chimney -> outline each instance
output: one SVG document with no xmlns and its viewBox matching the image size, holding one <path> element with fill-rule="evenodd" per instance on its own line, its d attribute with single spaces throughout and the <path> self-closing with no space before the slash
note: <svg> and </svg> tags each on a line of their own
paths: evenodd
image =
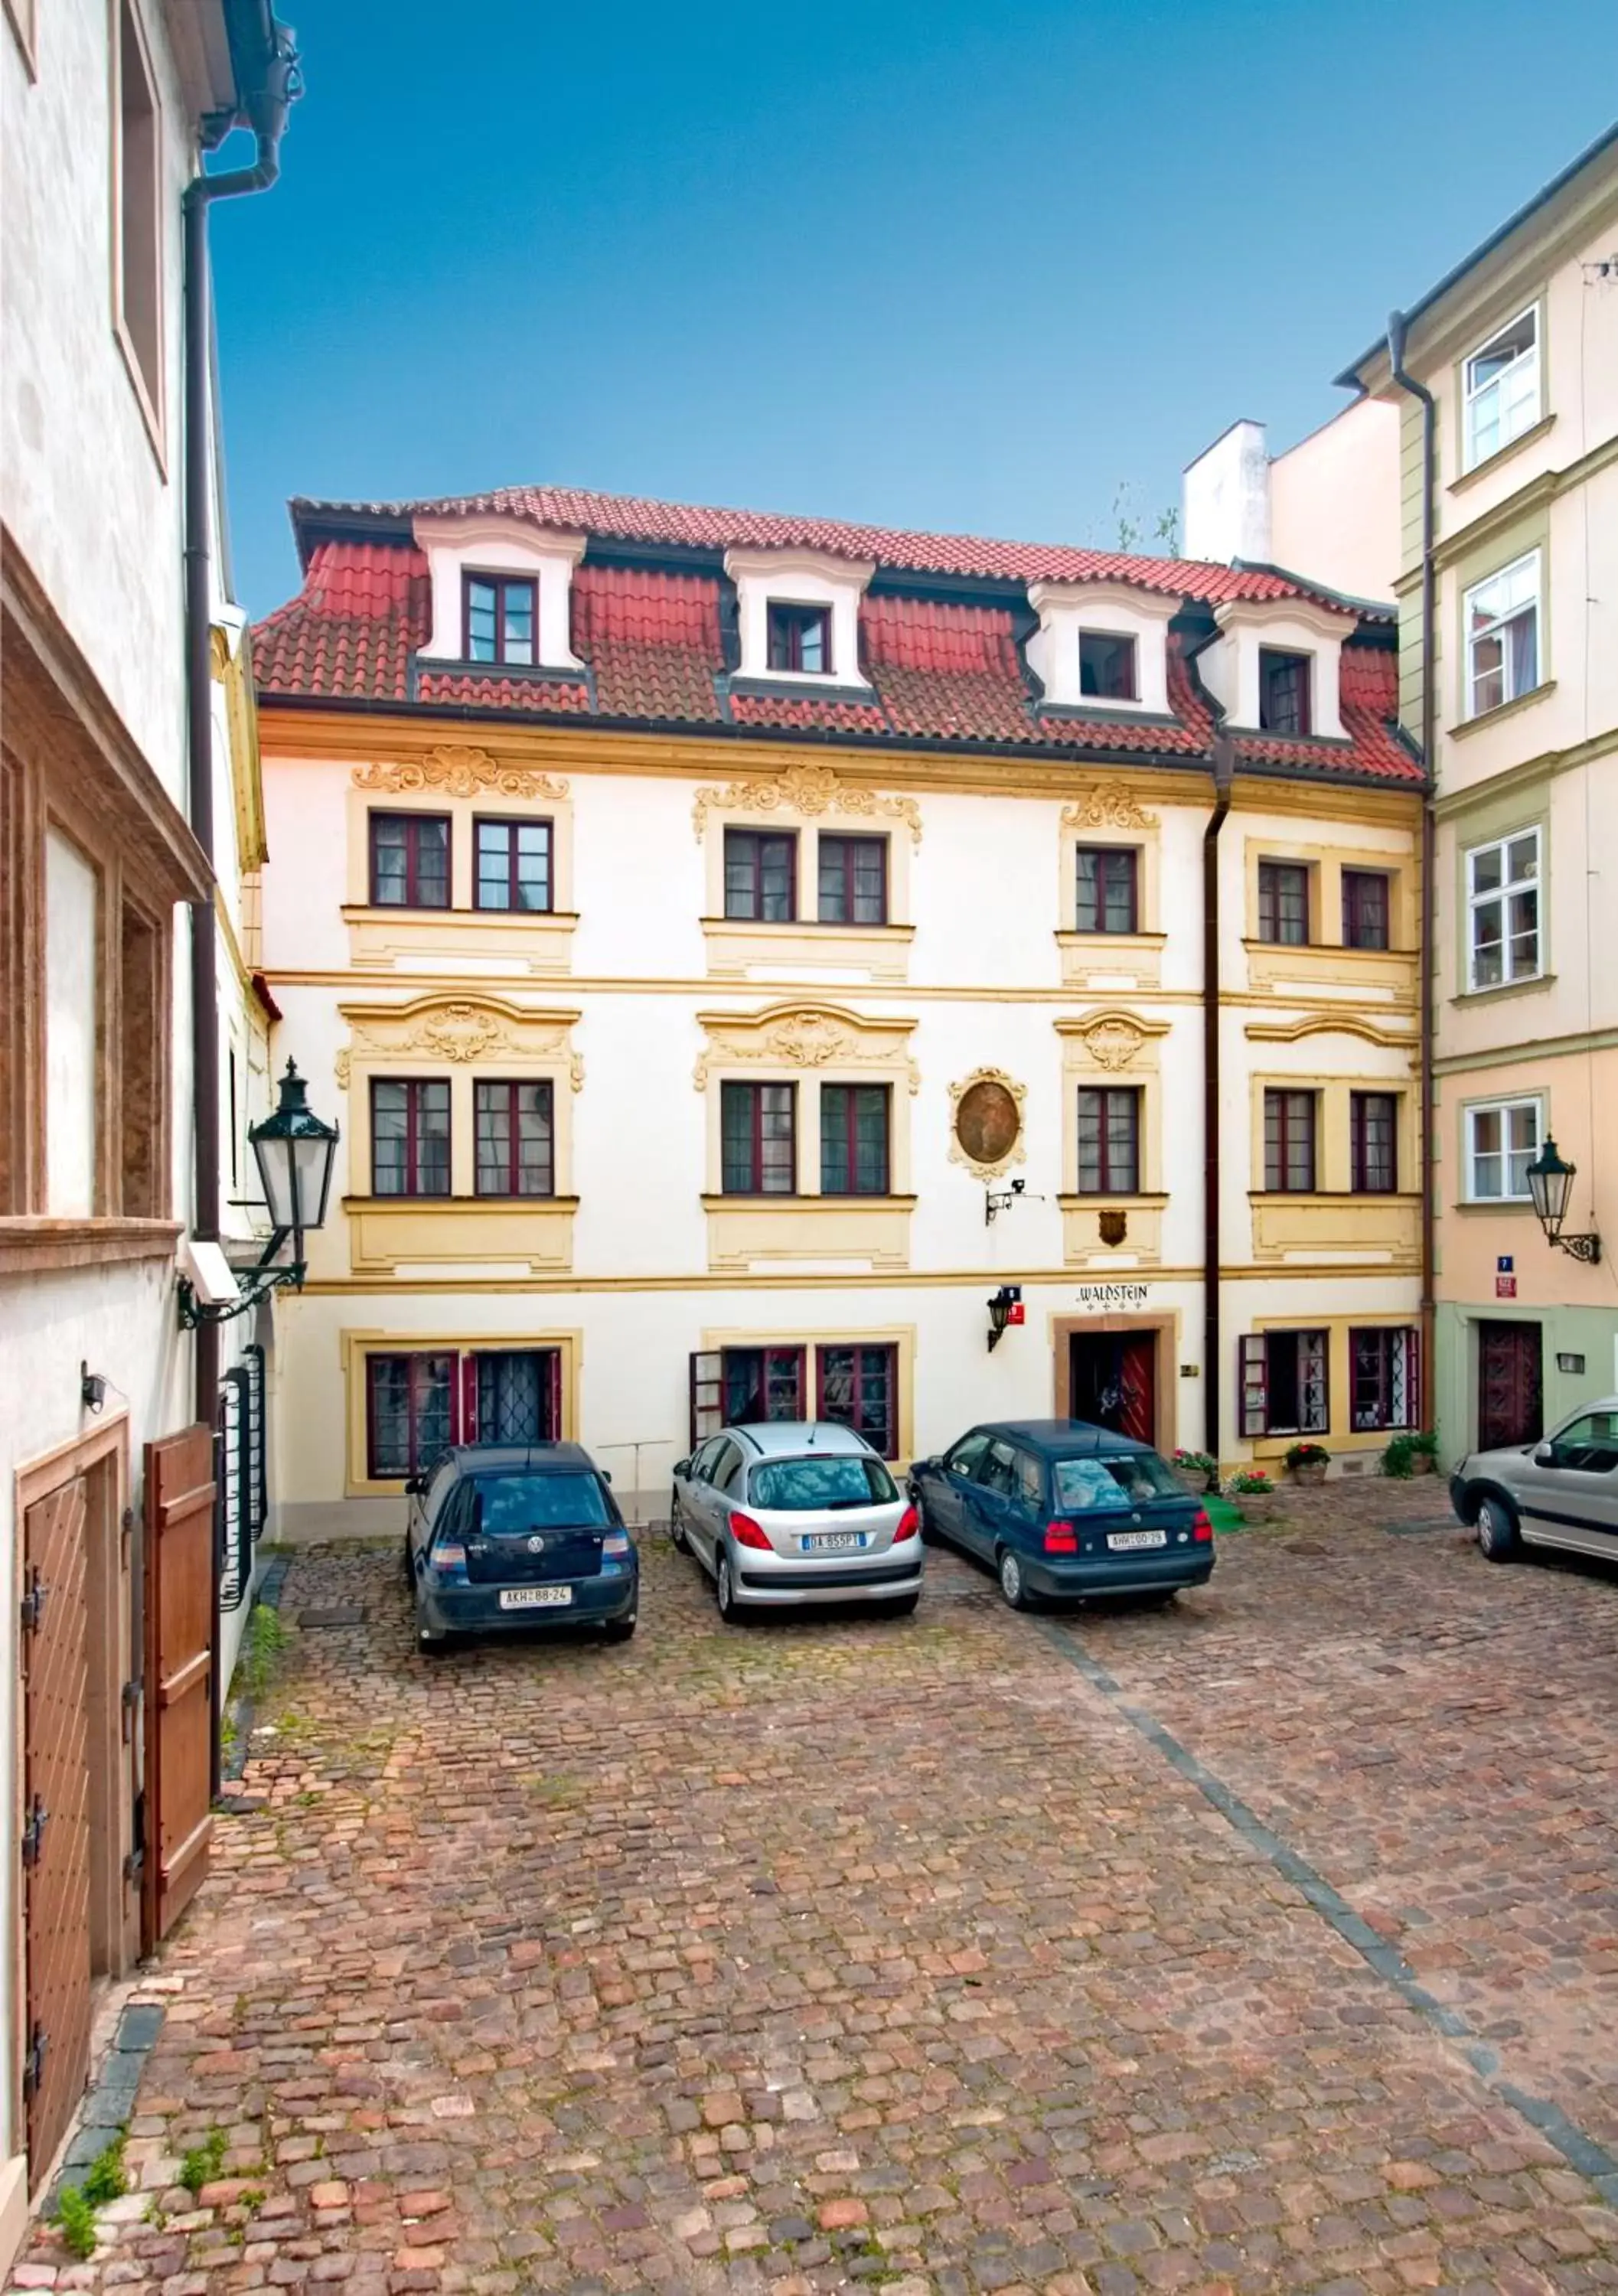
<svg viewBox="0 0 1618 2296">
<path fill-rule="evenodd" d="M 1266 427 L 1245 418 L 1235 422 L 1183 472 L 1183 554 L 1190 559 L 1225 564 L 1237 559 L 1268 563 L 1271 554 L 1269 473 Z"/>
</svg>

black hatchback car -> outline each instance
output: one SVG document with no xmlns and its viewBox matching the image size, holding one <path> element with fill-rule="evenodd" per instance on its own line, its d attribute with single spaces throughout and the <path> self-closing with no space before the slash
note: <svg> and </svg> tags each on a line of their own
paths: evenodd
<svg viewBox="0 0 1618 2296">
<path fill-rule="evenodd" d="M 464 1446 L 447 1450 L 427 1475 L 407 1482 L 409 1508 L 403 1563 L 414 1594 L 419 1644 L 424 1651 L 441 1652 L 454 1635 L 560 1623 L 604 1628 L 608 1639 L 625 1640 L 636 1630 L 638 1596 L 638 1557 L 604 1475 L 579 1445 L 556 1442 L 528 1446 Z"/>
<path fill-rule="evenodd" d="M 1070 1419 L 990 1423 L 973 1429 L 942 1456 L 915 1463 L 910 1487 L 926 1538 L 946 1539 L 993 1565 L 1005 1599 L 1014 1608 L 1028 1608 L 1039 1598 L 1128 1594 L 1170 1599 L 1181 1588 L 1205 1583 L 1214 1568 L 1213 1532 L 1206 1512 L 1153 1448 L 1092 1424 Z"/>
</svg>

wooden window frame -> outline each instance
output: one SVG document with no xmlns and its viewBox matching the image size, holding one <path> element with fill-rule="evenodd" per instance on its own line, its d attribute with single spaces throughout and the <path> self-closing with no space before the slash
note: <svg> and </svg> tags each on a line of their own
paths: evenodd
<svg viewBox="0 0 1618 2296">
<path fill-rule="evenodd" d="M 146 28 L 136 0 L 113 0 L 110 42 L 113 73 L 111 115 L 113 143 L 109 172 L 112 203 L 111 284 L 113 330 L 160 469 L 165 470 L 167 374 L 165 242 L 167 226 L 163 107 Z M 143 282 L 151 299 L 150 312 L 144 312 L 130 286 L 137 266 L 149 275 Z M 131 105 L 131 68 L 137 71 L 145 110 Z M 148 146 L 143 159 L 131 152 L 137 135 Z M 132 212 L 132 192 L 139 192 L 139 212 Z M 130 181 L 134 166 L 141 165 L 141 182 Z"/>
<path fill-rule="evenodd" d="M 1314 655 L 1294 648 L 1260 647 L 1258 668 L 1260 729 L 1281 739 L 1310 739 L 1312 733 Z M 1280 726 L 1275 722 L 1273 691 L 1277 679 L 1296 676 L 1296 724 Z"/>
<path fill-rule="evenodd" d="M 899 1437 L 899 1380 L 898 1347 L 891 1341 L 826 1341 L 817 1344 L 815 1353 L 816 1417 L 834 1423 L 847 1425 L 862 1435 L 884 1459 L 896 1457 Z M 871 1427 L 862 1423 L 861 1388 L 866 1357 L 881 1357 L 885 1381 L 886 1395 L 881 1444 L 874 1442 Z M 826 1406 L 827 1356 L 845 1352 L 852 1354 L 852 1412 L 850 1417 L 838 1418 Z"/>
<path fill-rule="evenodd" d="M 1466 984 L 1468 993 L 1485 994 L 1543 977 L 1546 922 L 1544 838 L 1540 824 L 1532 823 L 1503 837 L 1486 840 L 1465 849 L 1463 859 L 1466 922 Z M 1514 970 L 1513 943 L 1521 937 L 1510 930 L 1512 902 L 1532 895 L 1534 906 L 1532 969 Z M 1500 975 L 1495 980 L 1479 979 L 1479 922 L 1484 912 L 1496 908 L 1499 910 Z M 1496 885 L 1479 890 L 1475 883 L 1478 859 L 1494 852 L 1500 857 L 1500 879 Z M 1515 877 L 1508 873 L 1510 850 L 1528 840 L 1533 843 L 1532 873 Z"/>
<path fill-rule="evenodd" d="M 1081 701 L 1138 703 L 1140 697 L 1139 662 L 1139 640 L 1133 633 L 1080 628 L 1079 635 L 1079 688 Z M 1122 649 L 1128 666 L 1128 691 L 1103 691 L 1099 685 L 1089 688 L 1084 681 L 1090 665 L 1087 659 L 1087 648 L 1107 647 L 1115 654 Z"/>
<path fill-rule="evenodd" d="M 1330 1333 L 1324 1326 L 1268 1330 L 1243 1335 L 1238 1341 L 1238 1429 L 1244 1440 L 1275 1436 L 1311 1437 L 1327 1434 L 1330 1428 Z M 1303 1365 L 1304 1344 L 1309 1342 L 1319 1365 L 1319 1398 L 1316 1416 L 1309 1424 L 1276 1425 L 1270 1412 L 1270 1349 L 1278 1342 L 1291 1341 L 1297 1350 L 1296 1382 L 1300 1400 L 1303 1398 L 1307 1376 Z"/>
<path fill-rule="evenodd" d="M 1141 1193 L 1142 1118 L 1142 1086 L 1083 1083 L 1079 1086 L 1077 1113 L 1078 1164 L 1075 1192 L 1085 1196 L 1114 1194 L 1133 1195 Z M 1127 1181 L 1113 1177 L 1110 1126 L 1114 1103 L 1129 1107 L 1131 1147 L 1129 1176 Z M 1093 1185 L 1086 1179 L 1085 1132 L 1087 1102 L 1096 1103 L 1096 1177 Z"/>
<path fill-rule="evenodd" d="M 1420 1332 L 1415 1325 L 1351 1327 L 1347 1334 L 1351 1429 L 1354 1432 L 1401 1432 L 1421 1428 Z M 1399 1374 L 1393 1360 L 1395 1352 L 1403 1356 L 1402 1374 L 1405 1390 L 1403 1416 L 1394 1416 L 1392 1398 Z M 1375 1371 L 1375 1402 L 1362 1405 L 1362 1381 L 1367 1371 Z M 1370 1364 L 1372 1349 L 1365 1343 L 1375 1343 L 1376 1364 Z"/>
<path fill-rule="evenodd" d="M 1534 302 L 1501 324 L 1461 360 L 1462 422 L 1461 433 L 1463 474 L 1484 466 L 1542 420 L 1544 378 L 1539 305 Z M 1479 452 L 1476 417 L 1480 403 L 1490 393 L 1498 392 L 1506 376 L 1532 358 L 1533 369 L 1533 405 L 1526 418 L 1507 431 L 1503 421 L 1497 423 L 1501 434 L 1495 445 Z M 1525 319 L 1532 322 L 1533 341 L 1528 349 L 1518 352 L 1482 384 L 1474 384 L 1472 370 L 1500 340 L 1520 327 Z"/>
<path fill-rule="evenodd" d="M 1312 914 L 1310 872 L 1308 863 L 1278 859 L 1261 859 L 1258 864 L 1257 890 L 1257 940 L 1276 947 L 1307 947 L 1311 945 Z M 1284 908 L 1283 891 L 1293 878 L 1301 881 L 1302 890 L 1302 937 L 1294 939 L 1283 934 Z"/>
<path fill-rule="evenodd" d="M 441 1453 L 435 1451 L 430 1458 L 422 1456 L 418 1378 L 424 1389 L 428 1374 L 418 1367 L 439 1362 L 448 1366 L 447 1386 L 448 1407 L 447 1447 L 455 1443 L 457 1436 L 458 1361 L 456 1350 L 440 1349 L 368 1350 L 365 1358 L 365 1460 L 367 1480 L 374 1482 L 401 1481 L 431 1467 Z M 380 1467 L 377 1442 L 376 1389 L 379 1367 L 403 1362 L 409 1366 L 407 1463 L 404 1467 Z"/>
<path fill-rule="evenodd" d="M 890 1194 L 891 1182 L 893 1095 L 891 1085 L 837 1081 L 822 1083 L 819 1088 L 820 1119 L 820 1193 L 822 1196 L 867 1198 Z M 866 1092 L 879 1096 L 883 1115 L 883 1142 L 880 1185 L 873 1188 L 859 1184 L 857 1125 L 858 1119 L 858 1095 Z M 846 1107 L 847 1114 L 842 1146 L 842 1175 L 839 1185 L 828 1185 L 827 1111 L 832 1106 Z"/>
<path fill-rule="evenodd" d="M 1343 945 L 1348 947 L 1385 952 L 1392 947 L 1392 873 L 1345 865 L 1341 869 Z M 1380 916 L 1376 914 L 1380 902 Z"/>
<path fill-rule="evenodd" d="M 378 1201 L 447 1201 L 453 1193 L 453 1095 L 449 1078 L 373 1075 L 369 1079 L 371 1193 Z M 398 1190 L 382 1190 L 379 1185 L 377 1092 L 382 1087 L 406 1091 L 405 1171 L 407 1185 Z M 424 1136 L 422 1128 L 420 1101 L 428 1089 L 444 1094 L 444 1187 L 425 1189 L 419 1185 L 419 1155 Z"/>
<path fill-rule="evenodd" d="M 1526 1204 L 1532 1201 L 1529 1189 L 1515 1193 L 1508 1189 L 1512 1157 L 1527 1155 L 1532 1161 L 1542 1149 L 1548 1130 L 1544 1100 L 1540 1095 L 1519 1095 L 1468 1104 L 1464 1111 L 1464 1202 L 1491 1206 Z M 1476 1166 L 1480 1152 L 1499 1157 L 1503 1188 L 1498 1194 L 1481 1193 L 1476 1187 Z M 1534 1140 L 1531 1149 L 1511 1147 L 1509 1118 L 1522 1110 L 1532 1110 L 1534 1119 Z M 1476 1137 L 1478 1119 L 1491 1115 L 1501 1119 L 1500 1146 L 1497 1151 L 1479 1151 Z"/>
<path fill-rule="evenodd" d="M 472 818 L 472 908 L 486 914 L 522 916 L 554 914 L 555 891 L 555 842 L 554 824 L 548 816 L 476 816 Z M 545 840 L 545 901 L 532 907 L 517 900 L 521 880 L 517 832 L 541 830 Z M 483 900 L 483 836 L 485 830 L 502 830 L 508 833 L 508 848 L 505 858 L 507 901 L 504 906 Z"/>
<path fill-rule="evenodd" d="M 1073 871 L 1075 931 L 1101 937 L 1109 934 L 1137 934 L 1139 931 L 1139 850 L 1129 846 L 1076 844 L 1073 849 Z M 1087 859 L 1096 863 L 1095 888 L 1095 923 L 1086 924 L 1083 916 L 1083 890 L 1080 880 L 1080 867 Z M 1111 893 L 1116 889 L 1111 881 L 1122 877 L 1127 882 L 1129 922 L 1121 925 L 1108 922 Z"/>
<path fill-rule="evenodd" d="M 793 675 L 830 676 L 834 672 L 832 607 L 806 602 L 768 600 L 766 608 L 766 659 L 768 672 Z M 812 628 L 818 631 L 822 660 L 817 667 L 808 668 L 803 660 L 805 634 Z"/>
<path fill-rule="evenodd" d="M 1318 1175 L 1318 1094 L 1311 1087 L 1266 1086 L 1263 1096 L 1264 1139 L 1264 1192 L 1273 1193 L 1304 1194 L 1317 1193 Z M 1286 1177 L 1291 1169 L 1294 1125 L 1296 1113 L 1290 1103 L 1305 1103 L 1308 1111 L 1306 1127 L 1309 1171 L 1307 1181 L 1296 1183 Z M 1277 1119 L 1273 1160 L 1271 1136 L 1272 1108 Z"/>
<path fill-rule="evenodd" d="M 423 910 L 436 914 L 450 909 L 453 898 L 453 821 L 448 814 L 370 808 L 367 814 L 368 898 L 370 906 L 392 911 Z M 398 825 L 404 829 L 406 898 L 401 901 L 386 901 L 379 896 L 378 830 L 384 825 Z M 440 901 L 421 898 L 421 831 L 427 826 L 444 830 L 443 868 L 444 898 Z"/>
<path fill-rule="evenodd" d="M 556 1138 L 554 1083 L 550 1078 L 479 1078 L 473 1081 L 473 1193 L 481 1199 L 530 1201 L 553 1199 L 555 1195 Z M 546 1131 L 545 1185 L 522 1186 L 523 1167 L 520 1152 L 522 1143 L 520 1124 L 519 1096 L 528 1091 L 541 1096 Z M 480 1127 L 487 1095 L 505 1095 L 506 1131 L 504 1186 L 485 1186 L 484 1179 L 483 1140 Z"/>
<path fill-rule="evenodd" d="M 1350 1142 L 1351 1188 L 1359 1194 L 1397 1193 L 1398 1186 L 1399 1095 L 1392 1091 L 1352 1091 L 1350 1095 Z M 1385 1109 L 1387 1128 L 1386 1178 L 1372 1179 L 1370 1125 L 1375 1106 Z"/>
<path fill-rule="evenodd" d="M 758 1198 L 777 1201 L 798 1194 L 798 1092 L 795 1083 L 782 1079 L 727 1079 L 720 1083 L 720 1193 L 739 1199 Z M 765 1094 L 781 1091 L 788 1095 L 787 1110 L 790 1119 L 788 1161 L 792 1184 L 787 1189 L 765 1186 L 764 1131 Z M 728 1095 L 744 1093 L 751 1096 L 751 1133 L 750 1185 L 743 1189 L 727 1186 L 727 1163 L 725 1112 Z"/>
<path fill-rule="evenodd" d="M 463 660 L 486 667 L 509 666 L 527 669 L 539 668 L 539 586 L 536 576 L 465 569 L 462 578 L 462 610 Z M 491 655 L 473 656 L 471 619 L 473 585 L 494 589 L 496 603 L 495 652 Z M 506 600 L 508 591 L 528 593 L 531 646 L 527 659 L 507 652 Z"/>
<path fill-rule="evenodd" d="M 889 839 L 884 835 L 822 832 L 817 840 L 816 857 L 817 914 L 817 922 L 842 927 L 885 926 L 890 921 L 889 884 Z M 873 917 L 856 916 L 858 864 L 860 854 L 873 850 L 880 854 L 881 894 L 878 915 Z M 835 856 L 846 914 L 842 917 L 827 916 L 825 904 L 828 853 Z"/>
<path fill-rule="evenodd" d="M 724 827 L 721 859 L 721 882 L 724 916 L 726 920 L 766 924 L 797 922 L 798 914 L 799 833 L 796 830 L 753 829 L 727 824 Z M 776 842 L 786 848 L 787 911 L 783 917 L 769 917 L 763 914 L 765 860 L 764 847 Z M 751 908 L 741 912 L 732 908 L 731 871 L 733 856 L 748 856 Z"/>
</svg>

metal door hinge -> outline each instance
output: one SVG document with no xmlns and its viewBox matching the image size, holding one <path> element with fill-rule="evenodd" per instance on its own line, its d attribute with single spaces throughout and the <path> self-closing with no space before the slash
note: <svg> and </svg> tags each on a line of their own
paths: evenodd
<svg viewBox="0 0 1618 2296">
<path fill-rule="evenodd" d="M 45 2062 L 48 2045 L 48 2035 L 42 2026 L 36 2024 L 32 2030 L 29 2046 L 23 2059 L 22 2090 L 25 2102 L 32 2100 L 43 2084 Z"/>
<path fill-rule="evenodd" d="M 124 1682 L 121 1692 L 122 1738 L 125 1743 L 134 1742 L 135 1718 L 141 1708 L 144 1697 L 144 1683 L 137 1677 Z"/>
<path fill-rule="evenodd" d="M 144 1871 L 144 1848 L 137 1848 L 131 1850 L 124 1858 L 122 1869 L 126 1882 L 135 1882 Z"/>
<path fill-rule="evenodd" d="M 21 1626 L 25 1632 L 37 1632 L 42 1621 L 49 1589 L 40 1579 L 38 1570 L 36 1566 L 30 1570 L 29 1586 L 21 1603 Z"/>
<path fill-rule="evenodd" d="M 21 1835 L 21 1852 L 23 1865 L 28 1868 L 37 1865 L 41 1857 L 44 1833 L 51 1813 L 37 1793 L 33 1799 L 30 1813 Z"/>
</svg>

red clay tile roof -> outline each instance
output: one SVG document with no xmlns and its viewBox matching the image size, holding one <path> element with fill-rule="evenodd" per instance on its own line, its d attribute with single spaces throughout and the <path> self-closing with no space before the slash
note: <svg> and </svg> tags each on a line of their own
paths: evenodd
<svg viewBox="0 0 1618 2296">
<path fill-rule="evenodd" d="M 719 573 L 587 561 L 572 574 L 571 641 L 588 678 L 525 676 L 419 660 L 431 617 L 426 559 L 405 534 L 341 533 L 340 509 L 319 505 L 302 592 L 255 629 L 252 655 L 263 699 L 290 697 L 570 717 L 806 735 L 1190 759 L 1209 755 L 1214 721 L 1177 629 L 1170 634 L 1169 691 L 1173 723 L 1041 708 L 1017 641 L 1029 619 L 1020 600 L 983 603 L 879 590 L 860 602 L 861 661 L 872 696 L 760 691 L 728 674 Z M 885 567 L 979 578 L 992 574 L 1113 577 L 1184 596 L 1194 619 L 1207 625 L 1211 600 L 1298 595 L 1298 586 L 1271 572 L 930 537 L 536 489 L 398 510 L 503 510 L 643 544 L 794 543 L 880 558 Z M 1342 708 L 1349 744 L 1236 735 L 1238 758 L 1272 771 L 1421 782 L 1421 770 L 1390 724 L 1396 708 L 1396 660 L 1386 644 L 1359 641 L 1343 650 Z"/>
</svg>

